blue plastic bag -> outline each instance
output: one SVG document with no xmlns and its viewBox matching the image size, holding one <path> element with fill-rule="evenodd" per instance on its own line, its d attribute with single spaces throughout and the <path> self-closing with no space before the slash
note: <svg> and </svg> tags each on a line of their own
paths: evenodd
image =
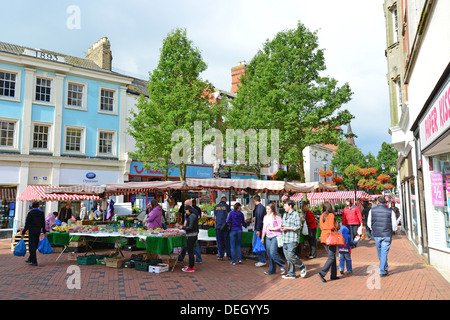
<svg viewBox="0 0 450 320">
<path fill-rule="evenodd" d="M 51 245 L 46 236 L 45 238 L 44 236 L 43 240 L 40 241 L 38 247 L 38 251 L 43 254 L 49 254 L 53 253 L 53 248 L 52 250 Z"/>
<path fill-rule="evenodd" d="M 25 256 L 26 252 L 26 244 L 24 240 L 22 238 L 16 245 L 14 249 L 14 256 Z"/>
<path fill-rule="evenodd" d="M 256 237 L 254 245 L 252 250 L 255 254 L 264 253 L 266 250 L 263 243 L 262 244 L 261 239 L 260 237 Z"/>
</svg>

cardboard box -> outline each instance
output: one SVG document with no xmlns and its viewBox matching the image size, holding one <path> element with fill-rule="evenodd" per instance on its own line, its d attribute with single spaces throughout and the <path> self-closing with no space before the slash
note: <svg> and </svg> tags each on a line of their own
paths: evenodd
<svg viewBox="0 0 450 320">
<path fill-rule="evenodd" d="M 158 264 L 155 266 L 150 265 L 149 268 L 149 272 L 152 273 L 158 273 L 167 272 L 169 269 L 169 265 L 167 264 Z"/>
<path fill-rule="evenodd" d="M 93 225 L 94 221 L 92 220 L 82 220 L 84 221 L 79 220 L 77 222 L 76 220 L 76 225 Z"/>
<path fill-rule="evenodd" d="M 123 262 L 127 260 L 128 259 L 122 258 L 105 258 L 106 266 L 107 267 L 117 268 L 121 268 L 123 264 Z"/>
</svg>

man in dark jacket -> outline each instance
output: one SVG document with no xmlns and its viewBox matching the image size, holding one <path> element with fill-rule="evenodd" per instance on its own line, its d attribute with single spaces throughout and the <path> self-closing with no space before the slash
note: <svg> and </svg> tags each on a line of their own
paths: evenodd
<svg viewBox="0 0 450 320">
<path fill-rule="evenodd" d="M 383 277 L 388 275 L 388 265 L 387 258 L 392 240 L 392 233 L 397 230 L 397 226 L 395 214 L 393 210 L 386 207 L 385 203 L 386 201 L 384 197 L 377 197 L 377 206 L 370 210 L 368 217 L 367 225 L 372 231 L 372 235 L 375 241 L 375 242 L 380 263 L 379 270 L 379 274 Z"/>
<path fill-rule="evenodd" d="M 36 251 L 38 247 L 40 235 L 42 232 L 46 237 L 45 220 L 45 215 L 43 211 L 39 207 L 39 202 L 32 202 L 32 210 L 29 211 L 26 218 L 24 230 L 23 228 L 22 233 L 22 240 L 27 230 L 28 231 L 29 239 L 29 258 L 25 262 L 33 266 L 37 266 L 37 262 Z"/>
<path fill-rule="evenodd" d="M 254 231 L 252 245 L 253 246 L 257 237 L 261 237 L 262 233 L 263 224 L 263 220 L 266 213 L 266 209 L 265 208 L 261 203 L 261 199 L 259 195 L 257 195 L 253 197 L 256 206 L 253 213 L 254 215 Z M 266 265 L 266 261 L 265 252 L 258 254 L 258 262 L 254 265 L 257 267 L 261 267 Z"/>
<path fill-rule="evenodd" d="M 228 259 L 231 259 L 231 251 L 230 246 L 229 231 L 221 231 L 222 226 L 226 223 L 226 221 L 228 214 L 231 210 L 227 203 L 227 199 L 224 195 L 218 205 L 217 204 L 214 208 L 216 236 L 216 241 L 218 252 L 218 260 L 222 260 L 224 256 L 224 252 L 223 247 L 225 247 L 225 251 Z"/>
</svg>

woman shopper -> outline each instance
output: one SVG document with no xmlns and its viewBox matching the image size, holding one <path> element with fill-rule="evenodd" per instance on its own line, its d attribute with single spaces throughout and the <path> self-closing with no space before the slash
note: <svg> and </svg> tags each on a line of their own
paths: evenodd
<svg viewBox="0 0 450 320">
<path fill-rule="evenodd" d="M 358 228 L 363 225 L 363 221 L 360 209 L 356 206 L 353 203 L 351 199 L 348 199 L 344 202 L 346 202 L 346 206 L 343 211 L 342 222 L 342 224 L 348 227 L 350 234 L 353 240 L 356 237 Z"/>
<path fill-rule="evenodd" d="M 198 217 L 196 213 L 192 207 L 188 205 L 185 205 L 185 210 L 186 216 L 185 225 L 181 228 L 186 231 L 187 245 L 187 249 L 189 257 L 189 262 L 188 266 L 182 269 L 183 272 L 195 272 L 194 263 L 194 247 L 198 237 Z"/>
<path fill-rule="evenodd" d="M 148 222 L 147 227 L 147 229 L 153 229 L 162 228 L 162 207 L 161 207 L 156 199 L 152 199 L 149 204 L 149 208 L 148 208 L 150 211 L 145 221 Z"/>
<path fill-rule="evenodd" d="M 230 233 L 229 237 L 230 241 L 231 258 L 232 258 L 231 264 L 236 266 L 236 251 L 237 253 L 238 263 L 242 263 L 241 252 L 241 248 L 240 243 L 241 245 L 242 231 L 242 226 L 246 228 L 247 226 L 243 213 L 240 211 L 241 205 L 240 203 L 235 203 L 233 210 L 229 214 L 227 218 L 226 223 L 231 223 Z"/>
<path fill-rule="evenodd" d="M 266 252 L 268 256 L 269 264 L 269 270 L 263 273 L 269 275 L 276 273 L 276 265 L 278 264 L 281 269 L 281 274 L 284 274 L 285 270 L 285 261 L 281 257 L 278 252 L 278 245 L 277 236 L 282 236 L 281 227 L 281 218 L 276 212 L 276 208 L 274 203 L 270 203 L 270 204 L 266 206 L 266 214 L 263 220 L 263 225 L 261 241 L 264 243 L 264 239 L 266 239 Z"/>
<path fill-rule="evenodd" d="M 302 208 L 302 212 L 305 214 L 305 218 L 308 228 L 308 241 L 310 249 L 310 253 L 308 257 L 308 258 L 312 259 L 316 258 L 316 251 L 317 253 L 316 245 L 317 241 L 316 236 L 317 224 L 313 213 L 309 208 L 307 204 L 303 204 Z"/>
<path fill-rule="evenodd" d="M 336 253 L 337 246 L 326 246 L 326 240 L 328 235 L 337 229 L 335 220 L 334 211 L 329 201 L 323 202 L 323 213 L 320 218 L 319 222 L 321 230 L 321 243 L 323 243 L 325 248 L 328 255 L 328 259 L 322 269 L 318 274 L 320 278 L 323 282 L 326 282 L 325 278 L 326 274 L 330 271 L 330 280 L 335 280 L 340 278 L 337 276 Z"/>
</svg>

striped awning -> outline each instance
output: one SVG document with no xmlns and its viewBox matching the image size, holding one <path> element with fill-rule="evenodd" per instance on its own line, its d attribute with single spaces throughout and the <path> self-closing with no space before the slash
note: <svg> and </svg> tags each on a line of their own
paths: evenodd
<svg viewBox="0 0 450 320">
<path fill-rule="evenodd" d="M 0 188 L 0 200 L 3 201 L 3 200 L 10 201 L 15 201 L 16 197 L 16 189 L 15 187 L 13 188 Z"/>
<path fill-rule="evenodd" d="M 99 196 L 95 195 L 81 194 L 75 194 L 53 193 L 47 193 L 44 191 L 52 188 L 56 188 L 58 187 L 38 186 L 28 186 L 17 199 L 17 201 L 69 201 L 92 200 L 102 200 Z"/>
<path fill-rule="evenodd" d="M 355 191 L 338 191 L 334 192 L 316 192 L 307 194 L 307 198 L 310 204 L 314 205 L 322 203 L 325 201 L 329 201 L 334 204 L 338 202 L 343 202 L 347 199 L 354 199 L 355 195 Z M 356 191 L 356 199 L 372 199 L 372 197 L 364 191 Z M 295 194 L 289 198 L 295 201 L 299 201 L 303 199 L 303 193 Z M 287 199 L 287 196 L 285 196 L 281 199 L 283 200 Z"/>
</svg>

